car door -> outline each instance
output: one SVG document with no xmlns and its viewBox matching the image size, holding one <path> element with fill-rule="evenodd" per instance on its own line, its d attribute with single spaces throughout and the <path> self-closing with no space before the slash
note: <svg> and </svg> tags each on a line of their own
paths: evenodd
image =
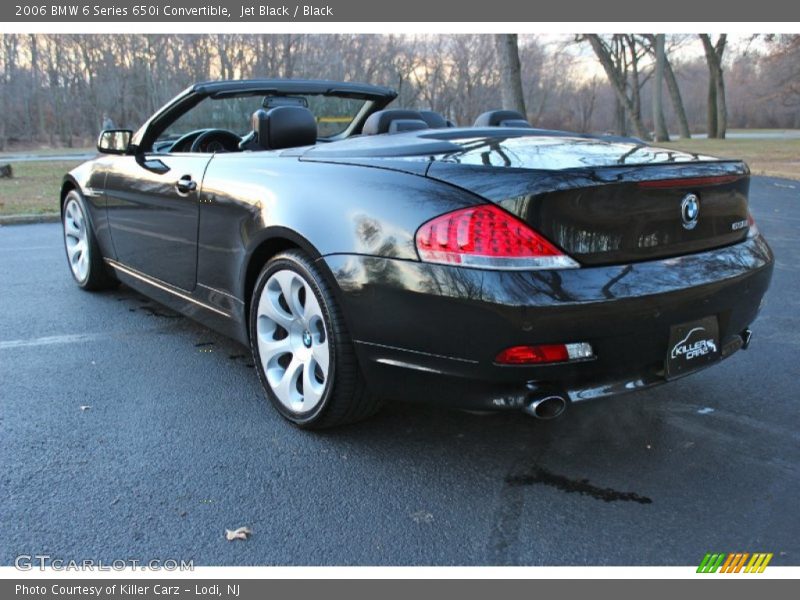
<svg viewBox="0 0 800 600">
<path fill-rule="evenodd" d="M 187 291 L 194 290 L 197 273 L 197 244 L 200 192 L 206 167 L 213 155 L 202 153 L 185 153 L 169 154 L 152 153 L 141 156 L 123 156 L 116 161 L 106 178 L 106 193 L 108 221 L 117 261 L 144 274 Z"/>
</svg>

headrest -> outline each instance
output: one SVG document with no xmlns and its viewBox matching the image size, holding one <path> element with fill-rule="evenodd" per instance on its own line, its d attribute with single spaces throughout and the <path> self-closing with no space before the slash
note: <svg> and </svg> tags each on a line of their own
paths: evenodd
<svg viewBox="0 0 800 600">
<path fill-rule="evenodd" d="M 309 109 L 299 106 L 278 106 L 268 110 L 267 114 L 269 123 L 268 144 L 269 149 L 278 149 L 312 145 L 316 143 L 318 133 L 316 120 L 313 114 Z"/>
<path fill-rule="evenodd" d="M 474 127 L 511 127 L 532 128 L 532 126 L 525 118 L 522 114 L 516 111 L 508 110 L 496 110 L 483 113 L 475 120 Z"/>
<path fill-rule="evenodd" d="M 417 111 L 398 109 L 390 109 L 376 112 L 369 116 L 362 129 L 362 134 L 367 135 L 374 135 L 386 133 L 397 133 L 403 131 L 407 131 L 425 129 L 429 127 L 422 115 Z"/>
<path fill-rule="evenodd" d="M 316 143 L 317 137 L 317 124 L 312 112 L 303 106 L 277 106 L 268 110 L 259 109 L 252 114 L 252 125 L 254 134 L 252 142 L 259 148 L 272 150 L 310 145 Z"/>
<path fill-rule="evenodd" d="M 428 126 L 433 129 L 445 128 L 453 126 L 440 114 L 430 110 L 421 110 L 419 113 Z"/>
</svg>

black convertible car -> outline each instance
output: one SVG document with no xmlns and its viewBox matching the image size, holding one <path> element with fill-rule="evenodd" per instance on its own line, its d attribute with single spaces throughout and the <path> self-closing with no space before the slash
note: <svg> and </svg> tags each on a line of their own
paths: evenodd
<svg viewBox="0 0 800 600">
<path fill-rule="evenodd" d="M 481 115 L 473 127 L 456 127 L 435 112 L 386 109 L 397 94 L 381 86 L 323 81 L 253 80 L 198 83 L 171 100 L 137 131 L 104 131 L 97 145 L 102 154 L 65 176 L 60 199 L 67 257 L 73 277 L 83 289 L 98 290 L 121 282 L 249 346 L 265 392 L 277 410 L 299 426 L 319 428 L 369 417 L 386 398 L 417 399 L 475 409 L 518 409 L 543 419 L 558 416 L 567 405 L 663 383 L 715 363 L 749 344 L 750 332 L 771 279 L 774 257 L 748 212 L 749 169 L 742 163 L 651 147 L 638 140 L 533 129 L 518 113 L 497 110 Z"/>
</svg>

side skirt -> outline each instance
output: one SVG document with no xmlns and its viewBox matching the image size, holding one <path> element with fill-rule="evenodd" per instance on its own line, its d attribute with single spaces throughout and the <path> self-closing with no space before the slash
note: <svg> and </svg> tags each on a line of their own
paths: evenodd
<svg viewBox="0 0 800 600">
<path fill-rule="evenodd" d="M 214 306 L 190 293 L 124 265 L 112 259 L 105 258 L 105 263 L 112 268 L 120 281 L 133 289 L 181 314 L 245 345 L 250 345 L 243 316 L 244 310 L 243 303 L 231 297 L 202 286 L 198 286 L 199 290 L 213 296 L 226 304 L 225 309 Z"/>
</svg>

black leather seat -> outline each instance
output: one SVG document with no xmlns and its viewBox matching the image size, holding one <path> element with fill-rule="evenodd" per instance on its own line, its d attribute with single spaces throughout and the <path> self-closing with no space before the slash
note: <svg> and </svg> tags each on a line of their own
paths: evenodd
<svg viewBox="0 0 800 600">
<path fill-rule="evenodd" d="M 496 110 L 485 112 L 478 116 L 473 127 L 505 127 L 528 128 L 532 128 L 532 126 L 525 118 L 522 114 L 516 111 L 508 110 Z"/>
<path fill-rule="evenodd" d="M 318 131 L 316 120 L 309 109 L 299 106 L 278 106 L 267 110 L 262 108 L 255 111 L 252 116 L 252 132 L 242 140 L 238 147 L 243 150 L 273 150 L 311 145 L 316 144 Z"/>
<path fill-rule="evenodd" d="M 387 133 L 398 133 L 406 131 L 410 131 L 426 129 L 430 128 L 420 112 L 416 111 L 400 109 L 389 109 L 373 113 L 367 120 L 362 129 L 362 135 L 375 135 Z"/>
</svg>

